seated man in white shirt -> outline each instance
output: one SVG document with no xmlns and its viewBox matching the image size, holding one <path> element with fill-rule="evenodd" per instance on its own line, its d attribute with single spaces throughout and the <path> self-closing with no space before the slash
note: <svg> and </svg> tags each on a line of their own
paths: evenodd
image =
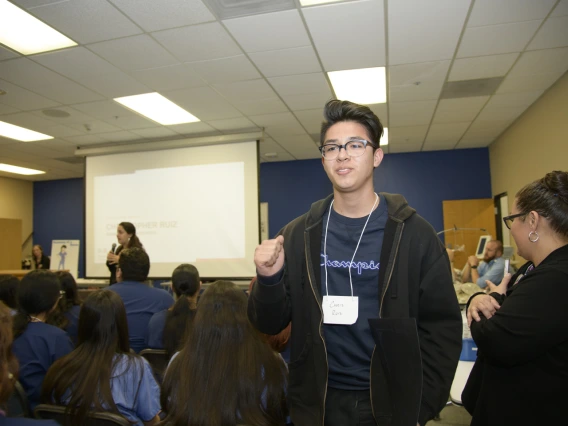
<svg viewBox="0 0 568 426">
<path fill-rule="evenodd" d="M 503 254 L 503 245 L 501 241 L 497 240 L 492 240 L 487 242 L 483 260 L 480 262 L 476 256 L 470 255 L 462 273 L 462 281 L 476 283 L 479 287 L 484 288 L 487 286 L 486 281 L 488 280 L 494 283 L 500 283 L 504 275 L 505 261 L 502 256 Z"/>
</svg>

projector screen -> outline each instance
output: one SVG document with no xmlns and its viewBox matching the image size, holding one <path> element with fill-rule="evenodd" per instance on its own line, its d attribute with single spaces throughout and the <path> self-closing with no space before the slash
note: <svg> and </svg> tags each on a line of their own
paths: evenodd
<svg viewBox="0 0 568 426">
<path fill-rule="evenodd" d="M 259 242 L 259 198 L 257 141 L 250 142 L 95 156 L 86 158 L 86 277 L 108 277 L 110 273 L 106 265 L 106 257 L 113 243 L 117 243 L 116 230 L 119 222 L 133 222 L 138 236 L 150 258 L 150 277 L 171 277 L 174 268 L 183 263 L 192 263 L 203 278 L 244 278 L 256 275 L 253 259 L 255 249 Z"/>
</svg>

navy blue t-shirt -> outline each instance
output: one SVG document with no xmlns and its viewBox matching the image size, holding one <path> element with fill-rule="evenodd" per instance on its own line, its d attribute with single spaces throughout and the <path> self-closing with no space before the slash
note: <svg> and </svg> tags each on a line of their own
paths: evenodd
<svg viewBox="0 0 568 426">
<path fill-rule="evenodd" d="M 27 394 L 32 411 L 40 401 L 41 390 L 44 378 L 48 370 L 55 361 L 73 351 L 74 347 L 67 333 L 57 327 L 41 322 L 30 322 L 24 332 L 14 340 L 12 350 L 19 363 L 19 380 Z"/>
<path fill-rule="evenodd" d="M 77 343 L 78 333 L 78 324 L 81 307 L 80 305 L 74 305 L 69 311 L 64 314 L 68 321 L 68 324 L 65 329 L 69 335 L 74 345 L 78 344 Z"/>
<path fill-rule="evenodd" d="M 322 324 L 328 356 L 329 372 L 328 387 L 347 390 L 365 390 L 370 388 L 370 363 L 375 344 L 367 320 L 378 317 L 378 281 L 381 251 L 384 235 L 384 230 L 388 217 L 386 199 L 380 196 L 379 206 L 373 211 L 366 227 L 351 267 L 351 274 L 353 286 L 353 295 L 358 297 L 358 319 L 353 325 Z M 325 230 L 329 212 L 324 215 L 320 262 L 321 268 L 321 295 L 326 296 L 326 281 L 325 264 L 327 264 L 327 287 L 329 296 L 352 296 L 349 277 L 349 266 L 368 216 L 360 218 L 349 218 L 336 213 L 332 207 L 327 234 L 327 251 L 324 257 Z"/>
<path fill-rule="evenodd" d="M 157 349 L 164 349 L 163 336 L 168 311 L 166 308 L 165 310 L 155 313 L 151 318 L 148 325 L 148 348 Z"/>
<path fill-rule="evenodd" d="M 142 283 L 136 282 L 123 282 L 109 286 L 109 290 L 113 291 L 119 294 L 124 302 L 127 318 L 129 333 L 129 339 L 131 348 L 137 353 L 144 349 L 148 348 L 148 325 L 151 318 L 154 314 L 170 307 L 174 302 L 173 297 L 167 292 L 161 289 L 150 287 Z"/>
</svg>

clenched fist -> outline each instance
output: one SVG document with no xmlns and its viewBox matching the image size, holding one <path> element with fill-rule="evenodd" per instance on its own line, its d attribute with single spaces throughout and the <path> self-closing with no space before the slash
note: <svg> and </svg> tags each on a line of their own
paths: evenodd
<svg viewBox="0 0 568 426">
<path fill-rule="evenodd" d="M 280 271 L 284 264 L 285 257 L 283 245 L 284 241 L 284 237 L 280 235 L 275 239 L 265 240 L 255 249 L 254 261 L 259 275 L 268 276 L 274 275 Z"/>
</svg>

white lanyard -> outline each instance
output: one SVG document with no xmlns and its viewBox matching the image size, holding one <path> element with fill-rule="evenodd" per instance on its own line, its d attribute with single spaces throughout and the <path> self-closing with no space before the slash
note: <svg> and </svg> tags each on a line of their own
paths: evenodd
<svg viewBox="0 0 568 426">
<path fill-rule="evenodd" d="M 352 265 L 363 235 L 369 220 L 375 207 L 378 202 L 379 198 L 375 192 L 376 198 L 369 214 L 367 218 L 359 239 L 354 253 L 351 261 L 348 266 L 350 283 L 351 292 L 351 296 L 353 299 L 353 289 L 351 273 Z M 329 222 L 332 208 L 334 200 L 331 201 L 330 207 L 326 225 L 324 240 L 324 258 L 325 278 L 326 292 L 326 296 L 329 296 L 328 289 L 327 257 L 326 252 L 327 242 L 327 238 Z"/>
</svg>

